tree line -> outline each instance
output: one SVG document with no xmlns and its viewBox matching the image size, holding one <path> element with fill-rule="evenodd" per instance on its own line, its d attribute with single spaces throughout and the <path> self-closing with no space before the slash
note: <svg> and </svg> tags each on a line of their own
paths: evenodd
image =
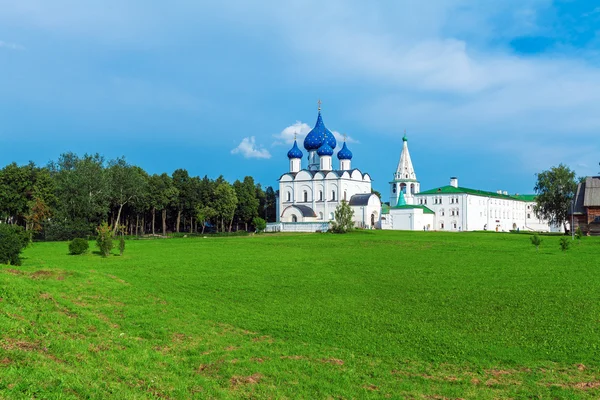
<svg viewBox="0 0 600 400">
<path fill-rule="evenodd" d="M 22 166 L 12 163 L 0 170 L 0 222 L 22 226 L 38 239 L 53 240 L 63 240 L 93 235 L 97 226 L 107 221 L 115 232 L 119 228 L 131 235 L 158 234 L 165 235 L 169 232 L 203 233 L 210 232 L 229 232 L 240 229 L 250 230 L 254 218 L 259 217 L 267 221 L 275 221 L 276 194 L 272 187 L 263 188 L 248 176 L 231 184 L 221 176 L 214 180 L 207 177 L 192 176 L 184 169 L 177 169 L 170 175 L 164 173 L 151 175 L 139 166 L 130 165 L 124 157 L 106 161 L 100 154 L 79 156 L 69 151 L 45 166 L 39 166 L 32 162 Z"/>
</svg>

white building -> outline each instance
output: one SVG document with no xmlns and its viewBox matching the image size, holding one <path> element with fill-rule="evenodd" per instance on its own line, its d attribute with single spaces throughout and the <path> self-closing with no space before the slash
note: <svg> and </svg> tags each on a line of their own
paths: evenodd
<svg viewBox="0 0 600 400">
<path fill-rule="evenodd" d="M 277 203 L 277 223 L 268 224 L 267 231 L 303 231 L 307 232 L 326 231 L 333 220 L 336 208 L 343 200 L 347 201 L 354 212 L 354 221 L 356 226 L 368 228 L 380 228 L 381 202 L 378 196 L 371 193 L 371 176 L 351 167 L 352 155 L 345 142 L 337 154 L 339 162 L 338 168 L 334 169 L 332 159 L 337 143 L 335 137 L 324 125 L 319 107 L 317 122 L 304 141 L 304 147 L 308 154 L 308 164 L 306 168 L 302 168 L 303 153 L 299 148 L 295 139 L 292 149 L 288 151 L 289 171 L 280 176 Z"/>
<path fill-rule="evenodd" d="M 449 185 L 436 188 L 421 192 L 408 149 L 408 142 L 405 134 L 400 160 L 392 182 L 390 182 L 390 207 L 384 207 L 381 226 L 384 229 L 453 231 L 490 230 L 497 231 L 521 230 L 538 231 L 557 231 L 556 227 L 550 226 L 548 222 L 537 217 L 534 211 L 535 195 L 510 195 L 505 191 L 492 192 L 472 189 L 459 186 L 457 177 L 451 177 Z"/>
</svg>

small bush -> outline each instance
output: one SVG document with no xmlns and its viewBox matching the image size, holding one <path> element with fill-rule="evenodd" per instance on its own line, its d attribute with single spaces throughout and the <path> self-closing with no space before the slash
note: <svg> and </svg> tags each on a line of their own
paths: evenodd
<svg viewBox="0 0 600 400">
<path fill-rule="evenodd" d="M 531 243 L 535 246 L 537 251 L 539 251 L 539 246 L 540 246 L 542 242 L 542 238 L 536 233 L 534 235 L 530 237 Z"/>
<path fill-rule="evenodd" d="M 89 247 L 89 244 L 87 240 L 82 238 L 74 238 L 69 244 L 69 253 L 72 255 L 79 255 L 84 254 L 88 251 Z"/>
<path fill-rule="evenodd" d="M 123 235 L 120 235 L 119 238 L 119 246 L 120 256 L 124 256 L 123 255 L 125 248 L 125 240 Z"/>
<path fill-rule="evenodd" d="M 260 233 L 265 231 L 266 227 L 266 222 L 263 218 L 257 217 L 255 217 L 252 222 L 256 229 L 256 231 Z"/>
<path fill-rule="evenodd" d="M 97 237 L 96 242 L 97 246 L 100 250 L 102 257 L 108 257 L 113 247 L 113 232 L 106 222 L 103 222 L 97 229 Z"/>
<path fill-rule="evenodd" d="M 21 265 L 20 253 L 29 245 L 29 235 L 21 227 L 7 224 L 0 224 L 0 264 Z"/>
<path fill-rule="evenodd" d="M 333 233 L 346 233 L 350 231 L 354 228 L 354 224 L 353 220 L 354 212 L 348 203 L 344 199 L 336 208 L 334 215 L 334 221 L 331 222 L 331 227 L 330 231 Z"/>
<path fill-rule="evenodd" d="M 567 251 L 569 248 L 571 244 L 571 239 L 568 237 L 562 237 L 559 242 L 561 250 L 563 251 Z"/>
<path fill-rule="evenodd" d="M 583 233 L 580 227 L 577 227 L 576 231 L 575 232 L 575 238 L 580 241 L 583 235 Z"/>
</svg>

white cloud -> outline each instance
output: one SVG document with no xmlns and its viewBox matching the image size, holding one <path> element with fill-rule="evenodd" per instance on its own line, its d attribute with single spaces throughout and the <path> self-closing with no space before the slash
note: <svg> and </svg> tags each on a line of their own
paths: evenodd
<svg viewBox="0 0 600 400">
<path fill-rule="evenodd" d="M 245 137 L 237 147 L 231 150 L 231 154 L 240 154 L 247 158 L 251 158 L 268 159 L 272 157 L 268 150 L 256 145 L 256 141 L 254 136 L 249 137 Z"/>
<path fill-rule="evenodd" d="M 25 47 L 19 44 L 15 43 L 5 42 L 0 40 L 0 48 L 5 48 L 11 50 L 25 50 Z"/>
<path fill-rule="evenodd" d="M 307 124 L 297 120 L 294 124 L 289 126 L 285 128 L 277 135 L 273 135 L 276 140 L 273 144 L 273 146 L 280 145 L 292 144 L 296 134 L 299 143 L 302 143 L 307 134 L 312 130 L 312 127 Z M 338 142 L 339 146 L 344 140 L 344 135 L 337 131 L 331 131 Z M 348 143 L 359 143 L 358 141 L 347 135 L 345 139 Z"/>
</svg>

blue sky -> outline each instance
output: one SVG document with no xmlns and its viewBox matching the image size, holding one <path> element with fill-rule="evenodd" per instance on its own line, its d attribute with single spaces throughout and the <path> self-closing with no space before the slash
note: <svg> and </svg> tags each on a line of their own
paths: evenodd
<svg viewBox="0 0 600 400">
<path fill-rule="evenodd" d="M 45 164 L 65 151 L 100 153 L 110 159 L 121 155 L 152 173 L 184 168 L 194 175 L 224 176 L 231 181 L 250 174 L 264 185 L 272 185 L 289 166 L 286 156 L 294 130 L 304 132 L 316 122 L 318 98 L 322 100 L 323 120 L 329 129 L 349 136 L 349 147 L 354 153 L 353 166 L 372 174 L 375 188 L 386 193 L 401 150 L 403 129 L 407 129 L 412 159 L 423 190 L 449 183 L 449 176 L 458 176 L 463 187 L 524 193 L 533 191 L 535 173 L 564 162 L 582 176 L 600 173 L 600 3 L 587 1 L 505 0 L 501 1 L 443 0 L 432 2 L 404 1 L 239 1 L 211 2 L 175 0 L 169 2 L 98 0 L 0 0 L 0 149 L 0 166 L 13 161 Z"/>
</svg>

